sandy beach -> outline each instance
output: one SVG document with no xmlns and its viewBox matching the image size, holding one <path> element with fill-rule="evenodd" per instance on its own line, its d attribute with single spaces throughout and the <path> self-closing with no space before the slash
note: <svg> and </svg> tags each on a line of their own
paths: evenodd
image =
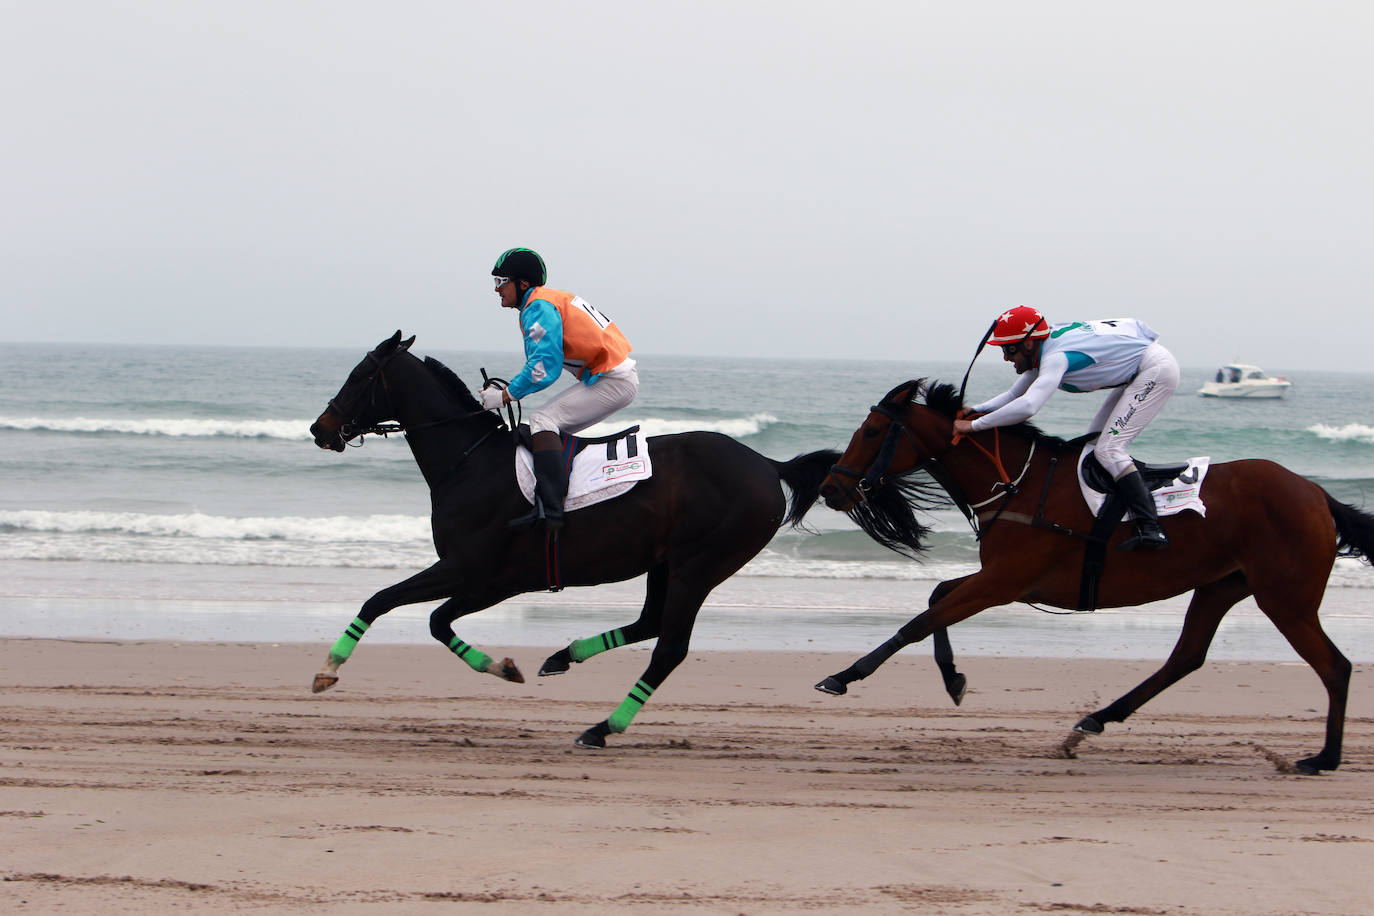
<svg viewBox="0 0 1374 916">
<path fill-rule="evenodd" d="M 488 913 L 639 912 L 788 913 L 792 912 L 1347 914 L 1368 911 L 1374 838 L 1374 711 L 1367 665 L 1356 665 L 1343 767 L 1319 778 L 1283 774 L 1276 765 L 1318 750 L 1326 699 L 1313 672 L 1297 663 L 1214 662 L 1066 760 L 1059 750 L 1076 716 L 1122 693 L 1152 668 L 1147 662 L 978 658 L 962 660 L 971 688 L 962 708 L 951 706 L 925 653 L 904 654 L 843 698 L 823 696 L 810 685 L 853 659 L 847 654 L 712 651 L 694 654 L 605 752 L 576 749 L 572 738 L 608 714 L 643 668 L 644 649 L 609 652 L 557 678 L 534 678 L 544 651 L 511 649 L 530 681 L 521 686 L 474 674 L 435 646 L 363 645 L 328 694 L 307 691 L 324 645 L 0 640 L 5 736 L 0 748 L 0 850 L 7 911 L 128 913 L 175 908 L 209 911 L 429 912 L 428 902 Z"/>
</svg>

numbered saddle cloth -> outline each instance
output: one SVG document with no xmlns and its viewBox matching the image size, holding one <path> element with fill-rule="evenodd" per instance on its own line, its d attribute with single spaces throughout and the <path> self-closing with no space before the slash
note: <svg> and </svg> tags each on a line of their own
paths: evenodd
<svg viewBox="0 0 1374 916">
<path fill-rule="evenodd" d="M 637 483 L 652 476 L 652 467 L 646 441 L 637 428 L 602 439 L 580 439 L 576 437 L 566 437 L 563 455 L 574 454 L 569 472 L 569 485 L 564 504 L 566 513 L 607 500 L 625 493 Z M 532 454 L 523 444 L 516 448 L 515 466 L 517 482 L 525 499 L 533 505 L 534 489 L 534 475 Z"/>
<path fill-rule="evenodd" d="M 1136 461 L 1155 500 L 1157 515 L 1162 516 L 1177 514 L 1185 510 L 1193 510 L 1204 517 L 1207 511 L 1199 493 L 1210 463 L 1210 457 L 1195 457 L 1182 464 L 1170 466 L 1168 474 L 1160 474 L 1161 468 Z M 1106 496 L 1105 488 L 1111 484 L 1101 467 L 1093 457 L 1093 442 L 1087 442 L 1078 458 L 1078 478 L 1083 497 L 1094 516 L 1098 515 Z"/>
</svg>

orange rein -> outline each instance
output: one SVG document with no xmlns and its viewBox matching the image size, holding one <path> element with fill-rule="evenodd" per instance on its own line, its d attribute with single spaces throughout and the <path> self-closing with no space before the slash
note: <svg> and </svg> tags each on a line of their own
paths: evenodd
<svg viewBox="0 0 1374 916">
<path fill-rule="evenodd" d="M 969 505 L 971 509 L 978 509 L 1004 496 L 1011 496 L 1019 491 L 1019 485 L 1028 471 L 1035 452 L 1035 442 L 1031 443 L 1025 463 L 1016 479 L 1012 480 L 1001 459 L 1000 450 L 1000 428 L 994 427 L 994 447 L 991 451 L 971 436 L 967 437 L 956 433 L 952 436 L 951 449 L 965 438 L 992 463 L 1000 480 L 992 485 L 993 491 L 1001 488 L 1001 492 L 981 502 Z"/>
</svg>

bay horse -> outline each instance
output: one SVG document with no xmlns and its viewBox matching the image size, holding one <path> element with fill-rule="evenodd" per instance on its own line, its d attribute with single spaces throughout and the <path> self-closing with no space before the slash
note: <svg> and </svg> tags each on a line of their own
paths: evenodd
<svg viewBox="0 0 1374 916">
<path fill-rule="evenodd" d="M 897 489 L 916 510 L 954 503 L 976 523 L 981 569 L 970 575 L 937 584 L 926 610 L 901 627 L 895 635 L 853 665 L 815 685 L 822 693 L 844 694 L 849 683 L 869 676 L 899 649 L 991 607 L 1023 602 L 1073 609 L 1078 600 L 1086 544 L 1094 519 L 1079 490 L 1076 461 L 1087 438 L 1066 442 L 1025 423 L 954 438 L 953 421 L 963 410 L 960 393 L 951 385 L 917 379 L 896 386 L 875 405 L 820 488 L 827 506 L 846 512 L 877 541 L 895 549 L 919 545 L 926 531 L 909 511 L 893 513 L 871 500 L 876 491 Z M 1339 766 L 1351 665 L 1325 633 L 1317 614 L 1335 558 L 1374 554 L 1374 516 L 1333 499 L 1323 488 L 1271 461 L 1251 459 L 1211 464 L 1200 489 L 1207 516 L 1188 511 L 1163 518 L 1170 548 L 1143 554 L 1108 551 L 1099 587 L 1100 607 L 1136 606 L 1193 591 L 1179 640 L 1162 667 L 1120 698 L 1077 722 L 1069 741 L 1104 732 L 1105 724 L 1123 721 L 1153 697 L 1201 665 L 1222 618 L 1236 604 L 1252 594 L 1258 606 L 1321 679 L 1329 700 L 1323 749 L 1295 764 L 1300 773 L 1313 774 Z M 1111 548 L 1129 536 L 1129 526 L 1119 524 L 1107 543 Z"/>
<path fill-rule="evenodd" d="M 550 588 L 551 564 L 557 564 L 560 585 L 582 586 L 626 580 L 647 572 L 647 596 L 637 621 L 572 644 L 545 660 L 540 675 L 558 674 L 604 650 L 658 637 L 647 668 L 615 712 L 577 738 L 577 745 L 604 749 L 606 735 L 625 731 L 637 711 L 685 657 L 697 613 L 710 592 L 763 549 L 783 524 L 797 526 L 818 497 L 819 484 L 839 453 L 820 450 L 779 463 L 722 434 L 700 431 L 647 438 L 654 475 L 615 498 L 568 514 L 565 527 L 556 535 L 546 535 L 543 526 L 511 529 L 507 522 L 529 510 L 515 477 L 516 438 L 496 413 L 485 410 L 456 374 L 435 359 L 414 357 L 399 330 L 362 358 L 310 430 L 320 448 L 342 452 L 349 441 L 369 433 L 403 432 L 431 493 L 433 542 L 439 559 L 432 566 L 371 596 L 331 650 L 312 687 L 316 693 L 331 687 L 360 637 L 379 616 L 401 605 L 446 599 L 430 616 L 430 634 L 475 670 L 520 683 L 524 678 L 510 659 L 496 661 L 455 635 L 454 620 L 522 593 Z M 792 490 L 789 506 L 780 483 Z"/>
</svg>

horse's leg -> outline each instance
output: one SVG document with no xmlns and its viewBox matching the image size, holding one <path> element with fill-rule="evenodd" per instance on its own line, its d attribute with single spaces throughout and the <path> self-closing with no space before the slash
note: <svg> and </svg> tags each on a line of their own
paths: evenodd
<svg viewBox="0 0 1374 916">
<path fill-rule="evenodd" d="M 634 717 L 653 693 L 686 657 L 696 616 L 710 590 L 688 582 L 701 582 L 703 578 L 689 574 L 685 576 L 671 575 L 667 577 L 660 635 L 647 668 L 641 677 L 609 718 L 589 728 L 576 739 L 577 746 L 597 749 L 604 748 L 607 734 L 625 732 Z"/>
<path fill-rule="evenodd" d="M 981 571 L 959 580 L 950 580 L 951 587 L 936 599 L 933 593 L 931 607 L 901 627 L 896 634 L 845 670 L 826 678 L 814 686 L 817 690 L 834 695 L 844 695 L 847 691 L 847 684 L 867 677 L 905 646 L 955 624 L 988 608 L 1017 600 L 1019 588 L 1010 584 L 1011 580 L 985 568 Z"/>
<path fill-rule="evenodd" d="M 957 671 L 947 628 L 942 628 L 935 631 L 932 635 L 934 642 L 934 658 L 942 676 L 946 690 L 956 706 L 961 705 L 967 689 L 967 677 Z"/>
<path fill-rule="evenodd" d="M 1123 721 L 1148 701 L 1176 682 L 1203 665 L 1208 650 L 1223 617 L 1233 606 L 1251 593 L 1250 585 L 1244 573 L 1238 571 L 1221 579 L 1196 589 L 1186 612 L 1184 626 L 1174 648 L 1162 667 L 1130 691 L 1104 708 L 1082 718 L 1073 728 L 1076 733 L 1091 735 L 1101 734 L 1106 723 Z"/>
<path fill-rule="evenodd" d="M 947 628 L 941 628 L 932 633 L 934 658 L 942 676 L 946 690 L 956 706 L 961 705 L 967 689 L 967 678 L 957 671 Z M 928 602 L 928 609 L 958 584 L 968 577 L 960 577 L 959 579 L 949 580 L 940 583 L 933 589 Z"/>
<path fill-rule="evenodd" d="M 453 622 L 459 617 L 491 606 L 507 596 L 503 593 L 489 600 L 475 600 L 468 595 L 456 596 L 445 602 L 430 614 L 430 634 L 439 642 L 444 645 L 457 657 L 479 673 L 488 673 L 515 683 L 524 683 L 524 678 L 513 660 L 507 656 L 498 662 L 479 649 L 472 646 L 457 636 L 452 627 Z"/>
<path fill-rule="evenodd" d="M 538 672 L 539 676 L 555 675 L 567 672 L 572 664 L 582 662 L 604 651 L 658 636 L 660 632 L 663 607 L 666 593 L 668 577 L 666 563 L 648 569 L 646 596 L 639 618 L 627 626 L 610 630 L 589 638 L 576 640 L 546 659 Z"/>
<path fill-rule="evenodd" d="M 379 616 L 399 606 L 447 597 L 451 594 L 455 581 L 455 572 L 449 564 L 442 560 L 425 570 L 401 582 L 383 589 L 367 599 L 357 615 L 330 649 L 323 667 L 315 676 L 312 685 L 312 692 L 319 693 L 333 686 L 338 680 L 338 669 L 351 655 L 358 642 L 366 631 Z"/>
<path fill-rule="evenodd" d="M 1319 675 L 1328 693 L 1328 710 L 1324 745 L 1319 754 L 1297 761 L 1298 772 L 1313 776 L 1323 770 L 1335 770 L 1341 762 L 1343 732 L 1352 666 L 1323 630 L 1317 614 L 1325 584 L 1324 574 L 1316 584 L 1298 582 L 1293 579 L 1304 566 L 1295 562 L 1288 570 L 1273 570 L 1271 582 L 1269 570 L 1264 573 L 1265 581 L 1255 583 L 1256 602 L 1294 649 Z"/>
</svg>

